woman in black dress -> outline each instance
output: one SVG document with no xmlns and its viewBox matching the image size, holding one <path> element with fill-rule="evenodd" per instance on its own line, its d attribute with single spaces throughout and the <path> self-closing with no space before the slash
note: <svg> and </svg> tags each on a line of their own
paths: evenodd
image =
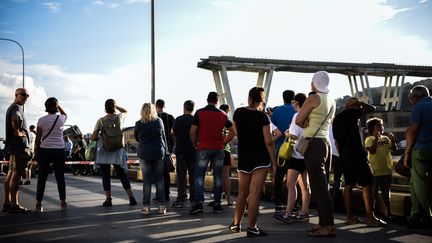
<svg viewBox="0 0 432 243">
<path fill-rule="evenodd" d="M 260 198 L 267 173 L 269 168 L 275 165 L 274 143 L 271 132 L 270 120 L 268 116 L 262 111 L 265 97 L 264 89 L 260 87 L 254 87 L 249 91 L 248 102 L 248 106 L 236 109 L 233 119 L 238 138 L 238 179 L 239 189 L 235 212 L 234 221 L 229 228 L 233 232 L 240 232 L 241 228 L 240 224 L 244 213 L 246 202 L 248 202 L 248 223 L 247 236 L 251 237 L 268 235 L 264 231 L 256 226 Z"/>
</svg>

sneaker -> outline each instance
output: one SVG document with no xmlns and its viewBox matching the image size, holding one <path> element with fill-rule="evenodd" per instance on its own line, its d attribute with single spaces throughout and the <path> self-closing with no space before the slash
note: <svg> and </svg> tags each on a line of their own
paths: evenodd
<svg viewBox="0 0 432 243">
<path fill-rule="evenodd" d="M 248 227 L 247 232 L 247 236 L 250 237 L 255 237 L 268 236 L 268 234 L 261 229 L 257 227 L 253 228 Z"/>
<path fill-rule="evenodd" d="M 177 201 L 179 200 L 175 201 L 172 205 L 173 208 L 183 208 L 183 202 L 181 201 Z"/>
<path fill-rule="evenodd" d="M 300 213 L 296 215 L 295 215 L 294 219 L 296 220 L 294 221 L 303 222 L 309 222 L 309 214 L 307 213 Z"/>
<path fill-rule="evenodd" d="M 129 204 L 130 206 L 134 206 L 137 205 L 137 202 L 135 198 L 134 197 L 130 197 L 129 200 L 130 200 Z"/>
<path fill-rule="evenodd" d="M 217 204 L 213 206 L 213 213 L 222 213 L 224 211 L 223 207 L 219 204 Z"/>
<path fill-rule="evenodd" d="M 149 215 L 150 213 L 150 207 L 148 206 L 144 206 L 141 211 L 141 214 L 145 215 Z"/>
<path fill-rule="evenodd" d="M 240 224 L 234 224 L 234 222 L 230 225 L 229 230 L 233 233 L 237 233 L 241 231 L 241 227 Z"/>
<path fill-rule="evenodd" d="M 15 214 L 30 213 L 31 211 L 31 210 L 24 207 L 20 205 L 14 205 L 16 206 L 11 206 L 9 209 L 8 213 L 11 214 Z"/>
<path fill-rule="evenodd" d="M 214 201 L 212 201 L 208 203 L 207 206 L 210 207 L 214 207 L 216 204 L 216 202 Z"/>
<path fill-rule="evenodd" d="M 32 182 L 28 180 L 24 182 L 24 185 L 30 185 L 31 183 Z"/>
<path fill-rule="evenodd" d="M 189 214 L 194 215 L 196 215 L 200 213 L 203 213 L 203 209 L 202 204 L 196 204 L 196 205 L 192 207 L 192 208 L 189 212 Z"/>
<path fill-rule="evenodd" d="M 166 207 L 164 206 L 159 206 L 159 214 L 166 214 Z"/>
<path fill-rule="evenodd" d="M 111 207 L 112 205 L 112 198 L 106 198 L 106 199 L 103 203 L 102 205 L 105 207 Z"/>
<path fill-rule="evenodd" d="M 20 179 L 19 185 L 23 185 L 22 179 L 21 181 Z"/>
<path fill-rule="evenodd" d="M 282 221 L 288 224 L 289 224 L 295 220 L 295 215 L 291 214 L 293 213 L 289 213 L 283 212 L 285 213 L 276 213 L 273 215 L 275 219 Z"/>
</svg>

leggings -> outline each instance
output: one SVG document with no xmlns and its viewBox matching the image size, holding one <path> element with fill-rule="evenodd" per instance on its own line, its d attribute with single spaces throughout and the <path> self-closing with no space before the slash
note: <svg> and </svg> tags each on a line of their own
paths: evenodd
<svg viewBox="0 0 432 243">
<path fill-rule="evenodd" d="M 48 176 L 50 164 L 52 163 L 54 167 L 54 171 L 58 189 L 60 200 L 65 200 L 66 196 L 66 188 L 65 183 L 64 172 L 65 168 L 64 167 L 65 161 L 64 152 L 63 148 L 57 149 L 39 148 L 38 152 L 39 156 L 39 162 L 38 160 L 39 168 L 39 174 L 37 184 L 36 200 L 42 201 L 44 194 L 46 182 Z"/>
</svg>

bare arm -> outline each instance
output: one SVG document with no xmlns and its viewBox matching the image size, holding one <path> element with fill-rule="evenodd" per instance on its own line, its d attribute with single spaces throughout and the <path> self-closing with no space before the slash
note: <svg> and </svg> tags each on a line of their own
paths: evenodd
<svg viewBox="0 0 432 243">
<path fill-rule="evenodd" d="M 300 127 L 304 128 L 308 126 L 308 117 L 312 110 L 320 105 L 320 99 L 318 95 L 310 95 L 305 101 L 297 116 L 295 121 L 296 125 L 300 126 Z"/>
<path fill-rule="evenodd" d="M 272 132 L 272 136 L 274 141 L 278 140 L 283 134 L 282 133 L 278 128 L 274 129 Z"/>
<path fill-rule="evenodd" d="M 235 131 L 234 126 L 230 126 L 232 127 L 228 128 L 229 133 L 225 138 L 224 140 L 224 144 L 228 144 L 234 137 L 236 134 L 236 129 Z"/>
<path fill-rule="evenodd" d="M 36 131 L 35 146 L 34 148 L 35 152 L 36 154 L 37 152 L 37 151 L 39 148 L 41 143 L 42 133 L 42 129 L 39 127 L 37 127 Z"/>
<path fill-rule="evenodd" d="M 59 104 L 57 107 L 60 113 L 61 114 L 67 117 L 67 115 L 63 109 Z"/>
<path fill-rule="evenodd" d="M 21 137 L 25 137 L 26 135 L 25 131 L 21 129 L 22 125 L 22 121 L 18 115 L 14 114 L 12 116 L 12 126 L 15 135 Z"/>
<path fill-rule="evenodd" d="M 409 168 L 408 160 L 411 155 L 412 150 L 414 146 L 415 140 L 419 127 L 420 126 L 416 123 L 412 123 L 408 128 L 406 132 L 406 149 L 404 155 L 404 166 L 408 168 Z"/>
<path fill-rule="evenodd" d="M 114 107 L 121 113 L 127 113 L 127 110 L 117 105 Z"/>
<path fill-rule="evenodd" d="M 269 154 L 272 165 L 273 170 L 277 169 L 276 168 L 276 159 L 275 150 L 275 146 L 271 132 L 270 125 L 265 125 L 262 130 L 264 138 L 265 145 Z"/>
<path fill-rule="evenodd" d="M 198 126 L 194 125 L 192 125 L 190 129 L 189 136 L 190 134 L 190 139 L 194 147 L 196 147 L 197 143 L 197 134 Z"/>
<path fill-rule="evenodd" d="M 377 146 L 379 138 L 376 134 L 375 137 L 375 138 L 371 147 L 367 147 L 368 152 L 371 154 L 375 154 L 377 149 Z"/>
</svg>

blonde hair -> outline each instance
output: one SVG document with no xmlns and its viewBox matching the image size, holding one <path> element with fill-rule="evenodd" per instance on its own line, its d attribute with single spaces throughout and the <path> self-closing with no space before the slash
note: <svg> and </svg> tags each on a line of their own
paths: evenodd
<svg viewBox="0 0 432 243">
<path fill-rule="evenodd" d="M 154 104 L 148 103 L 144 103 L 142 107 L 140 112 L 141 118 L 141 122 L 144 123 L 157 120 L 158 117 L 156 111 Z"/>
</svg>

